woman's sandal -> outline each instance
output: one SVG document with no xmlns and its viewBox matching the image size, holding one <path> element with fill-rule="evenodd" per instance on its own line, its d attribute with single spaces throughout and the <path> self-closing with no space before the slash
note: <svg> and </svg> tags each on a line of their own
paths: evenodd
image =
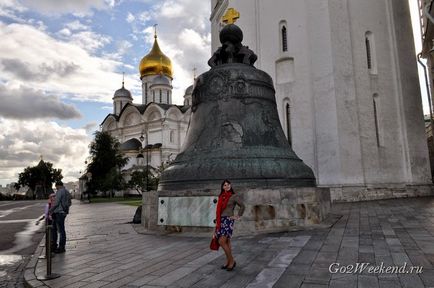
<svg viewBox="0 0 434 288">
<path fill-rule="evenodd" d="M 235 266 L 236 268 L 236 263 L 235 261 L 232 267 L 226 267 L 228 268 L 225 270 L 230 271 L 234 270 Z"/>
<path fill-rule="evenodd" d="M 228 265 L 225 265 L 221 266 L 221 269 L 227 269 L 228 267 Z"/>
</svg>

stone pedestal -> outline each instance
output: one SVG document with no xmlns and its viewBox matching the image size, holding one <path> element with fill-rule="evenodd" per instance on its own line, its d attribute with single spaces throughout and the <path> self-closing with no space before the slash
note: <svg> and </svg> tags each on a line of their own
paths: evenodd
<svg viewBox="0 0 434 288">
<path fill-rule="evenodd" d="M 235 223 L 235 235 L 246 234 L 253 234 L 277 231 L 284 231 L 294 226 L 307 226 L 320 223 L 327 215 L 330 209 L 330 192 L 328 188 L 306 187 L 294 188 L 283 187 L 274 189 L 245 188 L 235 189 L 236 193 L 242 197 L 246 208 L 241 220 Z M 212 231 L 215 226 L 215 215 L 218 192 L 209 190 L 184 190 L 179 192 L 175 198 L 171 192 L 159 191 L 158 197 L 151 192 L 144 196 L 144 201 L 151 201 L 143 204 L 143 222 L 146 229 L 182 232 L 201 231 Z M 239 212 L 237 207 L 235 213 Z"/>
<path fill-rule="evenodd" d="M 278 231 L 285 230 L 294 226 L 308 226 L 314 224 L 319 224 L 326 217 L 330 210 L 331 201 L 329 189 L 325 188 L 309 187 L 303 187 L 301 188 L 284 188 L 268 190 L 260 189 L 249 189 L 242 193 L 246 209 L 241 221 L 237 225 L 236 232 L 242 234 L 248 234 L 260 232 Z"/>
<path fill-rule="evenodd" d="M 142 217 L 141 222 L 145 229 L 150 230 L 155 230 L 159 227 L 157 227 L 158 212 L 157 214 L 158 208 L 158 195 L 157 191 L 147 191 L 149 192 L 144 192 L 142 196 Z"/>
</svg>

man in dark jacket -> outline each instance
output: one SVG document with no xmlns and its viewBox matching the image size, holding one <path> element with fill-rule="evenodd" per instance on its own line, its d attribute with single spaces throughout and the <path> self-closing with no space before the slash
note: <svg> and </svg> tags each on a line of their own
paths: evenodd
<svg viewBox="0 0 434 288">
<path fill-rule="evenodd" d="M 52 240 L 52 244 L 55 249 L 54 252 L 57 253 L 65 253 L 66 238 L 65 225 L 65 221 L 68 202 L 67 191 L 64 187 L 62 181 L 57 181 L 55 185 L 57 190 L 55 203 L 52 206 L 49 211 L 52 213 L 53 223 Z M 59 239 L 59 245 L 57 245 L 58 232 L 60 236 Z"/>
</svg>

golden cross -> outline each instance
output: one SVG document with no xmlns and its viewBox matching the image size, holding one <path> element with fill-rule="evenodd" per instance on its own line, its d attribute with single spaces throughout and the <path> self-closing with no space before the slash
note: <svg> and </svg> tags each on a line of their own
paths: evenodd
<svg viewBox="0 0 434 288">
<path fill-rule="evenodd" d="M 240 13 L 233 8 L 228 8 L 228 9 L 225 14 L 222 18 L 223 23 L 227 24 L 231 24 L 235 23 L 238 18 L 240 17 Z"/>
<path fill-rule="evenodd" d="M 157 38 L 157 25 L 159 24 L 155 24 L 153 25 L 154 29 L 154 38 Z"/>
</svg>

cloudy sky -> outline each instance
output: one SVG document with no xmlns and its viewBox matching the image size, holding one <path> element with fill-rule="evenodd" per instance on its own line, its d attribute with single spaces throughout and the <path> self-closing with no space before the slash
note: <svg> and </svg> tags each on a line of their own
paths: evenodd
<svg viewBox="0 0 434 288">
<path fill-rule="evenodd" d="M 92 135 L 106 115 L 112 111 L 112 97 L 115 90 L 121 87 L 122 72 L 125 72 L 125 85 L 133 94 L 134 102 L 141 103 L 141 95 L 138 65 L 141 58 L 149 52 L 153 41 L 153 25 L 158 24 L 159 43 L 163 52 L 171 58 L 174 69 L 174 104 L 181 104 L 184 89 L 192 83 L 193 71 L 196 66 L 198 74 L 207 70 L 206 63 L 210 55 L 210 0 L 62 0 L 0 0 L 0 184 L 4 185 L 17 180 L 17 175 L 27 166 L 37 165 L 41 154 L 44 160 L 52 162 L 56 168 L 62 168 L 65 181 L 76 180 L 83 169 Z"/>
</svg>

